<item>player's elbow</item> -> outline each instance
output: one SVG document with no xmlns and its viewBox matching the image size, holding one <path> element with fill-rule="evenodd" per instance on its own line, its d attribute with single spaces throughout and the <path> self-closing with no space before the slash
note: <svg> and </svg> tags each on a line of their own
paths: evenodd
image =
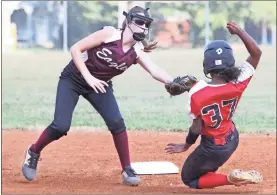
<svg viewBox="0 0 277 195">
<path fill-rule="evenodd" d="M 198 127 L 192 125 L 190 128 L 192 133 L 196 135 L 200 135 L 201 133 L 202 128 Z"/>
<path fill-rule="evenodd" d="M 259 58 L 260 58 L 262 54 L 262 51 L 258 46 L 255 52 L 255 53 L 252 54 L 252 57 Z"/>
<path fill-rule="evenodd" d="M 261 57 L 262 54 L 262 51 L 259 47 L 258 52 L 258 53 Z"/>
<path fill-rule="evenodd" d="M 71 46 L 69 52 L 70 50 L 71 55 L 72 54 L 78 50 L 78 46 L 79 45 L 75 44 Z"/>
<path fill-rule="evenodd" d="M 73 54 L 75 50 L 75 46 L 73 45 L 74 46 L 70 47 L 69 53 L 70 51 L 71 55 Z"/>
<path fill-rule="evenodd" d="M 194 134 L 201 134 L 201 133 L 203 126 L 203 119 L 202 121 L 201 117 L 197 117 L 197 118 L 193 120 L 193 122 L 191 126 L 191 129 Z"/>
</svg>

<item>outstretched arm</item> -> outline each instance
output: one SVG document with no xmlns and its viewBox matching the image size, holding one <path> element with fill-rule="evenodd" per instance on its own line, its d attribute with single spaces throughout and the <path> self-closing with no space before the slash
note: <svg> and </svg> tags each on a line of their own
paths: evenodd
<svg viewBox="0 0 277 195">
<path fill-rule="evenodd" d="M 195 119 L 194 119 L 192 124 L 190 128 L 189 127 L 189 132 L 186 138 L 186 140 L 185 144 L 177 144 L 171 143 L 167 145 L 165 149 L 166 153 L 172 154 L 175 153 L 179 153 L 187 151 L 190 147 L 194 144 L 201 133 L 201 131 L 203 127 L 203 122 L 200 116 Z"/>
<path fill-rule="evenodd" d="M 146 71 L 150 73 L 153 78 L 165 84 L 165 88 L 170 95 L 173 96 L 179 95 L 185 92 L 185 91 L 189 91 L 193 85 L 198 81 L 195 77 L 187 75 L 185 76 L 173 78 L 165 71 L 159 67 L 154 63 L 152 61 L 149 56 L 145 53 L 142 53 L 138 59 L 137 60 L 137 61 Z"/>
<path fill-rule="evenodd" d="M 152 61 L 149 56 L 145 53 L 142 53 L 138 59 L 137 60 L 137 61 L 152 77 L 157 80 L 165 84 L 165 83 L 169 83 L 173 81 L 173 78 L 164 70 L 159 67 L 154 63 Z"/>
</svg>

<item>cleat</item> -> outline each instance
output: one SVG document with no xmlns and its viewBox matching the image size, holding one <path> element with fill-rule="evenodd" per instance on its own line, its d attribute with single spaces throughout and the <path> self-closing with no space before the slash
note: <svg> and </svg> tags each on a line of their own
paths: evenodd
<svg viewBox="0 0 277 195">
<path fill-rule="evenodd" d="M 123 185 L 124 184 L 133 186 L 137 186 L 141 181 L 139 177 L 137 177 L 135 172 L 130 166 L 125 168 L 124 169 L 122 172 Z"/>
<path fill-rule="evenodd" d="M 27 150 L 25 154 L 25 159 L 22 166 L 22 172 L 25 178 L 29 181 L 33 181 L 35 179 L 36 175 L 37 165 L 39 160 L 40 154 L 36 154 L 36 153 L 30 151 L 30 150 L 31 145 Z"/>
<path fill-rule="evenodd" d="M 248 184 L 255 184 L 259 183 L 263 181 L 263 179 L 262 175 L 258 172 L 254 170 L 248 171 L 237 170 L 233 170 L 227 177 L 228 181 L 233 184 L 238 186 Z"/>
</svg>

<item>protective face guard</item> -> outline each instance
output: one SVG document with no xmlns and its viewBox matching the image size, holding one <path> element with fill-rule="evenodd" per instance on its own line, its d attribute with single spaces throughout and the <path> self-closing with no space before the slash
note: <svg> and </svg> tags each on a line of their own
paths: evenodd
<svg viewBox="0 0 277 195">
<path fill-rule="evenodd" d="M 137 18 L 142 20 L 146 22 L 147 23 L 152 23 L 153 21 L 153 19 L 149 17 L 144 16 L 136 13 L 128 13 L 124 11 L 123 10 L 123 15 L 126 16 L 127 20 L 130 21 L 134 18 Z M 144 11 L 146 12 L 145 15 L 147 15 L 147 9 Z"/>
</svg>

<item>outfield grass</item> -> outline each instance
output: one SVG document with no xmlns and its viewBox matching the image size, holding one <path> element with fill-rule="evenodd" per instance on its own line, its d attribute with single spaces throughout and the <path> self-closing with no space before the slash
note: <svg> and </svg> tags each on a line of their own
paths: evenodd
<svg viewBox="0 0 277 195">
<path fill-rule="evenodd" d="M 65 54 L 61 52 L 39 51 L 20 51 L 13 54 L 3 54 L 2 75 L 2 126 L 5 128 L 15 128 L 42 127 L 47 125 L 53 120 L 57 82 L 61 71 L 70 59 L 69 53 Z M 123 116 L 129 129 L 183 130 L 187 129 L 190 123 L 186 114 L 186 110 L 187 94 L 176 97 L 170 98 L 160 83 L 154 80 L 138 65 L 129 69 L 122 75 L 113 80 L 115 93 Z M 234 117 L 234 120 L 241 131 L 275 131 L 276 125 L 276 48 L 271 47 L 263 48 L 263 55 L 256 74 L 241 100 Z M 201 79 L 205 78 L 202 71 L 202 49 L 173 49 L 156 51 L 151 54 L 153 61 L 166 70 L 174 76 L 188 74 L 192 74 Z M 105 125 L 98 113 L 90 105 L 85 99 L 81 98 L 74 112 L 72 124 L 73 127 L 82 127 L 105 128 Z M 235 56 L 238 63 L 243 61 L 248 56 L 247 51 L 240 46 L 235 48 Z"/>
</svg>

